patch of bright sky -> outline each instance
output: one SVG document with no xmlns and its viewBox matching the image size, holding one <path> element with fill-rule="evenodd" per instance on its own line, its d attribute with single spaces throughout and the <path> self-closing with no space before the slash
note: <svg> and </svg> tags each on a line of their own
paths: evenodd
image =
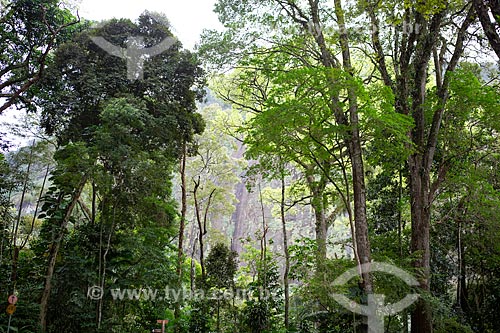
<svg viewBox="0 0 500 333">
<path fill-rule="evenodd" d="M 199 41 L 199 37 L 203 29 L 218 29 L 222 27 L 218 20 L 217 16 L 213 11 L 215 0 L 138 0 L 125 0 L 79 0 L 79 15 L 84 18 L 98 21 L 115 18 L 128 18 L 134 20 L 138 18 L 140 14 L 146 10 L 163 13 L 169 20 L 172 26 L 172 30 L 178 39 L 182 42 L 184 47 L 192 50 L 195 44 Z"/>
</svg>

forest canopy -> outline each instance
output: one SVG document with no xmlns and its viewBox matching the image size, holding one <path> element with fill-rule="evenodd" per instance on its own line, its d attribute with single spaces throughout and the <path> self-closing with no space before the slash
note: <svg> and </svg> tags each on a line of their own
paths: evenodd
<svg viewBox="0 0 500 333">
<path fill-rule="evenodd" d="M 20 122 L 3 124 L 0 163 L 0 332 L 151 332 L 163 325 L 167 332 L 325 333 L 330 332 L 496 332 L 500 300 L 500 165 L 499 6 L 496 1 L 472 0 L 423 2 L 315 0 L 218 0 L 213 9 L 224 29 L 204 31 L 195 51 L 184 49 L 166 15 L 145 10 L 136 20 L 117 18 L 101 22 L 88 21 L 63 0 L 13 0 L 0 2 L 0 112 L 23 115 Z M 12 136 L 24 139 L 21 148 L 10 142 Z"/>
</svg>

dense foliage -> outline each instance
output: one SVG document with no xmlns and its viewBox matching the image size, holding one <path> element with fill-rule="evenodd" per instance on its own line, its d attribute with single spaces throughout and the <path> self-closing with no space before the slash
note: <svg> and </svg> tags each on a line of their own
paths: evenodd
<svg viewBox="0 0 500 333">
<path fill-rule="evenodd" d="M 425 2 L 367 1 L 218 0 L 215 9 L 225 31 L 205 31 L 197 53 L 183 49 L 164 15 L 145 11 L 137 20 L 114 19 L 96 24 L 74 16 L 65 2 L 42 0 L 0 0 L 0 113 L 15 106 L 28 112 L 22 123 L 5 129 L 31 139 L 20 149 L 12 149 L 2 133 L 0 163 L 0 332 L 150 332 L 166 319 L 168 332 L 286 333 L 369 332 L 372 318 L 339 301 L 340 294 L 363 306 L 376 299 L 392 305 L 411 293 L 419 298 L 396 313 L 383 313 L 384 332 L 498 332 L 500 265 L 500 106 L 497 64 L 490 60 L 498 50 L 498 5 L 493 1 L 429 1 Z M 409 274 L 409 281 L 393 275 L 396 271 L 371 271 L 362 269 L 372 262 L 389 264 Z M 106 50 L 96 36 L 112 44 L 116 51 Z M 15 306 L 6 299 L 14 294 L 19 298 Z M 163 44 L 162 52 L 146 53 Z"/>
</svg>

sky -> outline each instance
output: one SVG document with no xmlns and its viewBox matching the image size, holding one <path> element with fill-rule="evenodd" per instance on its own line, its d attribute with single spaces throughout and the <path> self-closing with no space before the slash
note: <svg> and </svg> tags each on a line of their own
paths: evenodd
<svg viewBox="0 0 500 333">
<path fill-rule="evenodd" d="M 192 50 L 201 33 L 204 28 L 215 29 L 220 28 L 221 26 L 213 9 L 216 0 L 120 0 L 80 0 L 79 13 L 81 17 L 88 19 L 99 21 L 114 18 L 129 18 L 133 20 L 137 19 L 141 13 L 146 10 L 158 12 L 165 14 L 169 20 L 172 26 L 172 31 L 182 43 L 185 48 Z"/>
</svg>

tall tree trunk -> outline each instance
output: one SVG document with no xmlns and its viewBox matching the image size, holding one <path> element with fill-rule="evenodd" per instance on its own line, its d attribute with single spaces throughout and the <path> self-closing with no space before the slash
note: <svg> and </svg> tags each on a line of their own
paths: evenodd
<svg viewBox="0 0 500 333">
<path fill-rule="evenodd" d="M 198 224 L 199 233 L 198 242 L 199 240 L 200 254 L 201 277 L 203 287 L 204 287 L 206 276 L 205 266 L 204 259 L 204 242 L 203 238 L 205 234 L 205 230 L 203 227 L 198 199 L 197 194 L 198 189 L 200 185 L 200 180 L 198 177 L 198 181 L 194 181 L 195 184 L 193 192 L 196 219 Z"/>
<path fill-rule="evenodd" d="M 350 137 L 347 137 L 352 167 L 353 193 L 354 201 L 355 235 L 359 259 L 361 264 L 364 265 L 371 263 L 371 252 L 368 231 L 368 226 L 366 212 L 366 194 L 364 172 L 364 164 L 362 154 L 361 141 L 359 129 L 359 123 L 357 94 L 354 87 L 350 86 L 348 90 L 350 133 Z M 346 72 L 353 78 L 354 73 L 351 62 L 349 39 L 348 30 L 345 22 L 344 11 L 342 7 L 341 0 L 334 0 L 335 13 L 340 31 L 339 37 L 342 51 L 343 67 Z M 372 279 L 369 270 L 365 270 L 362 274 L 362 285 L 365 293 L 369 294 L 373 292 Z"/>
<path fill-rule="evenodd" d="M 316 259 L 316 267 L 317 273 L 322 272 L 322 268 L 327 258 L 327 239 L 328 227 L 324 204 L 324 195 L 325 183 L 323 180 L 319 182 L 315 181 L 314 176 L 309 175 L 307 178 L 308 187 L 311 194 L 311 205 L 313 209 L 315 217 L 315 227 L 317 248 Z"/>
<path fill-rule="evenodd" d="M 20 249 L 17 245 L 17 242 L 19 227 L 21 221 L 23 206 L 28 184 L 33 157 L 35 142 L 33 140 L 30 152 L 26 173 L 23 184 L 23 188 L 19 205 L 17 217 L 15 221 L 14 228 L 12 236 L 12 242 L 11 246 L 12 252 L 11 277 L 9 293 L 13 293 L 15 286 L 17 278 L 18 261 Z"/>
<path fill-rule="evenodd" d="M 464 256 L 464 252 L 465 248 L 462 237 L 462 221 L 460 217 L 457 222 L 457 247 L 458 261 L 457 292 L 457 305 L 463 312 L 467 312 L 468 309 L 467 304 L 467 296 L 466 273 L 466 265 Z"/>
<path fill-rule="evenodd" d="M 191 292 L 194 292 L 195 288 L 195 263 L 194 258 L 196 251 L 196 247 L 197 243 L 195 242 L 193 242 L 191 257 L 190 264 L 190 288 Z"/>
<path fill-rule="evenodd" d="M 37 218 L 39 208 L 42 201 L 42 198 L 46 183 L 50 170 L 50 164 L 48 164 L 46 168 L 44 176 L 40 190 L 32 220 L 29 232 L 25 239 L 22 243 L 20 247 L 21 251 L 26 245 L 29 241 L 29 239 L 34 230 L 34 228 L 36 221 L 36 216 Z"/>
<path fill-rule="evenodd" d="M 87 181 L 88 176 L 84 175 L 80 183 L 73 193 L 71 200 L 59 225 L 59 229 L 57 234 L 52 242 L 49 255 L 47 270 L 45 277 L 45 281 L 40 303 L 40 311 L 39 320 L 41 332 L 46 332 L 46 319 L 48 308 L 48 303 L 50 296 L 57 256 L 60 248 L 61 243 L 65 234 L 67 225 L 75 207 Z"/>
<path fill-rule="evenodd" d="M 263 272 L 260 272 L 262 280 L 262 284 L 264 288 L 267 288 L 267 277 L 268 273 L 267 268 L 267 237 L 268 227 L 266 223 L 265 210 L 262 194 L 260 181 L 258 186 L 259 190 L 259 199 L 261 208 L 262 220 L 262 235 L 260 240 L 261 242 L 261 247 L 260 260 L 263 265 Z M 259 299 L 260 301 L 260 294 Z"/>
<path fill-rule="evenodd" d="M 106 248 L 102 257 L 102 266 L 101 273 L 100 277 L 101 281 L 100 285 L 101 291 L 104 291 L 107 265 L 107 256 L 111 247 L 111 239 L 114 231 L 116 219 L 115 221 L 115 204 L 112 209 L 113 213 L 112 221 L 107 240 Z M 104 303 L 104 297 L 100 297 L 98 304 L 98 331 L 101 327 L 102 321 L 102 315 Z"/>
<path fill-rule="evenodd" d="M 198 181 L 194 180 L 193 199 L 194 197 L 195 212 L 197 223 L 198 221 L 199 234 L 200 258 L 200 262 L 202 277 L 201 275 L 203 287 L 205 287 L 206 277 L 206 273 L 204 257 L 204 242 L 203 238 L 207 233 L 207 221 L 208 213 L 214 193 L 215 195 L 216 187 L 211 191 L 206 204 L 202 219 L 201 214 L 202 213 L 198 197 L 198 190 L 200 186 L 200 177 L 198 177 Z"/>
<path fill-rule="evenodd" d="M 183 244 L 184 238 L 185 226 L 187 207 L 187 198 L 186 175 L 186 167 L 187 151 L 186 142 L 183 142 L 181 159 L 180 166 L 181 188 L 181 215 L 180 219 L 178 239 L 177 258 L 177 283 L 178 293 L 182 287 L 182 282 L 183 270 L 182 270 L 184 254 L 183 251 Z M 180 302 L 178 299 L 175 305 L 174 316 L 176 324 L 175 329 L 176 332 L 180 332 L 180 326 L 178 325 L 178 321 L 180 317 Z"/>
<path fill-rule="evenodd" d="M 428 75 L 428 67 L 432 53 L 437 44 L 442 21 L 444 16 L 443 11 L 433 15 L 430 20 L 425 19 L 422 14 L 416 13 L 416 20 L 420 25 L 420 29 L 415 50 L 413 65 L 414 70 L 411 111 L 415 126 L 410 136 L 416 151 L 408 158 L 412 230 L 411 237 L 411 252 L 417 256 L 413 264 L 414 268 L 419 272 L 419 287 L 424 292 L 430 292 L 430 235 L 431 205 L 437 190 L 444 179 L 447 169 L 440 167 L 434 181 L 431 183 L 432 169 L 442 118 L 449 95 L 448 89 L 451 78 L 451 74 L 455 69 L 463 53 L 468 28 L 476 18 L 472 6 L 459 29 L 452 57 L 448 63 L 444 77 L 437 81 L 442 81 L 441 86 L 437 87 L 438 106 L 434 111 L 430 126 L 426 126 L 426 119 L 424 105 L 426 98 L 426 86 Z M 433 329 L 431 307 L 423 298 L 419 298 L 412 314 L 412 333 L 432 333 Z"/>
<path fill-rule="evenodd" d="M 355 139 L 351 144 L 351 151 L 353 183 L 354 203 L 355 233 L 358 257 L 361 265 L 369 264 L 371 261 L 371 252 L 368 231 L 368 226 L 366 212 L 366 194 L 361 146 L 359 138 L 359 133 L 356 129 Z M 362 274 L 362 278 L 363 288 L 366 293 L 372 293 L 373 289 L 371 275 L 369 271 L 365 270 Z"/>
<path fill-rule="evenodd" d="M 28 164 L 23 184 L 23 188 L 20 201 L 18 212 L 15 224 L 15 226 L 12 238 L 12 247 L 14 250 L 17 246 L 17 239 L 19 226 L 22 215 L 22 211 L 24 203 L 24 199 L 27 191 L 27 187 L 29 179 L 33 156 L 34 151 L 35 141 L 33 141 L 32 144 L 29 157 Z"/>
<path fill-rule="evenodd" d="M 317 247 L 318 247 L 317 253 L 318 267 L 321 267 L 324 263 L 327 257 L 327 237 L 328 229 L 326 217 L 322 203 L 317 203 L 312 205 L 314 210 L 315 218 L 315 226 Z M 322 197 L 317 200 L 322 201 Z M 315 200 L 315 198 L 312 199 Z"/>
<path fill-rule="evenodd" d="M 349 127 L 349 133 L 345 136 L 344 140 L 348 148 L 352 166 L 351 171 L 353 179 L 354 205 L 354 224 L 356 229 L 354 235 L 360 264 L 369 264 L 371 260 L 370 245 L 368 235 L 368 227 L 366 213 L 366 196 L 363 161 L 359 128 L 358 106 L 356 88 L 352 85 L 348 85 L 349 116 L 347 118 L 342 108 L 336 87 L 337 83 L 334 77 L 330 77 L 328 83 L 332 88 L 330 107 L 337 123 Z M 334 0 L 334 8 L 335 16 L 339 29 L 339 38 L 342 54 L 342 65 L 338 62 L 328 46 L 322 30 L 321 13 L 319 6 L 320 1 L 309 1 L 309 9 L 310 19 L 305 21 L 306 12 L 301 10 L 295 1 L 279 2 L 280 5 L 294 21 L 301 25 L 305 32 L 312 34 L 320 52 L 322 65 L 328 68 L 344 69 L 351 77 L 355 77 L 351 62 L 348 30 L 345 21 L 344 11 L 340 0 Z M 373 293 L 371 275 L 368 270 L 361 274 L 363 290 L 367 293 Z M 325 228 L 320 228 L 316 230 L 322 232 Z"/>
<path fill-rule="evenodd" d="M 402 211 L 403 209 L 402 201 L 403 197 L 403 174 L 401 169 L 399 169 L 398 176 L 399 176 L 398 187 L 398 212 L 397 216 L 398 222 L 398 239 L 399 251 L 400 259 L 403 259 L 402 233 L 403 229 Z"/>
<path fill-rule="evenodd" d="M 259 193 L 259 201 L 261 210 L 262 220 L 262 231 L 263 231 L 261 239 L 261 255 L 260 260 L 265 263 L 264 264 L 265 266 L 266 260 L 265 262 L 267 250 L 267 232 L 268 228 L 266 223 L 265 210 L 262 193 L 261 186 L 260 182 L 258 185 Z"/>
<path fill-rule="evenodd" d="M 385 85 L 391 88 L 396 97 L 395 107 L 397 112 L 413 117 L 415 127 L 409 135 L 413 144 L 413 154 L 408 157 L 409 178 L 412 232 L 411 239 L 411 252 L 418 257 L 412 265 L 420 272 L 419 278 L 420 288 L 425 292 L 429 292 L 430 252 L 430 210 L 435 193 L 446 173 L 446 169 L 440 170 L 437 178 L 431 185 L 431 171 L 441 122 L 448 96 L 450 73 L 454 71 L 464 50 L 464 42 L 467 36 L 467 29 L 474 20 L 475 15 L 471 6 L 458 32 L 452 55 L 448 62 L 444 64 L 444 58 L 437 53 L 442 22 L 446 9 L 427 17 L 416 10 L 405 9 L 402 26 L 404 30 L 401 38 L 397 34 L 395 45 L 394 69 L 396 76 L 395 84 L 386 66 L 384 53 L 378 35 L 377 4 L 373 2 L 367 6 L 369 16 L 375 29 L 372 35 L 372 42 L 376 54 L 377 66 L 384 80 Z M 429 63 L 433 53 L 435 62 L 438 106 L 434 111 L 431 124 L 428 126 L 423 106 L 426 100 L 426 87 Z M 420 297 L 412 314 L 412 332 L 432 333 L 432 318 L 429 305 Z M 442 45 L 442 52 L 451 49 L 446 45 Z M 408 30 L 411 25 L 416 28 Z"/>
<path fill-rule="evenodd" d="M 11 283 L 9 289 L 9 294 L 13 294 L 14 293 L 17 279 L 18 259 L 19 259 L 20 248 L 18 246 L 14 246 L 12 255 L 11 275 L 10 280 L 11 278 Z"/>
<path fill-rule="evenodd" d="M 103 266 L 104 268 L 103 261 L 104 234 L 105 216 L 106 216 L 105 209 L 108 205 L 107 206 L 108 199 L 106 195 L 102 199 L 100 204 L 102 217 L 100 218 L 99 239 L 99 250 L 98 275 L 100 279 L 103 274 Z M 100 327 L 101 315 L 101 305 L 102 299 L 100 299 L 96 309 L 96 323 L 98 328 Z"/>
<path fill-rule="evenodd" d="M 95 224 L 96 220 L 97 208 L 97 188 L 95 182 L 92 182 L 92 198 L 91 217 L 91 223 L 94 224 Z"/>
<path fill-rule="evenodd" d="M 288 237 L 286 224 L 285 211 L 285 198 L 286 200 L 285 192 L 286 188 L 285 179 L 284 175 L 282 175 L 281 182 L 281 191 L 280 214 L 282 224 L 283 240 L 283 250 L 285 258 L 285 266 L 283 278 L 284 284 L 284 320 L 285 330 L 288 331 L 289 327 L 289 280 L 290 260 L 290 256 L 288 246 Z"/>
<path fill-rule="evenodd" d="M 412 222 L 411 235 L 411 249 L 412 253 L 418 255 L 412 264 L 418 271 L 419 288 L 426 292 L 430 292 L 430 209 L 425 189 L 421 175 L 421 170 L 418 166 L 419 157 L 414 155 L 409 159 L 410 176 L 411 218 Z M 429 303 L 420 297 L 411 316 L 412 333 L 431 333 L 433 330 L 431 309 Z"/>
</svg>

